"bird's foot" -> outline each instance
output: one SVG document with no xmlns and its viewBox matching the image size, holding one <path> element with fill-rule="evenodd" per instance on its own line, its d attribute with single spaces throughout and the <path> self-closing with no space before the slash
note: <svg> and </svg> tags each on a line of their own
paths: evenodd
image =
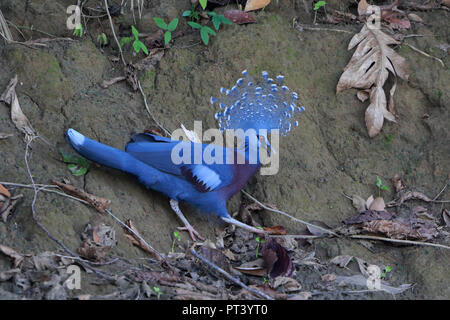
<svg viewBox="0 0 450 320">
<path fill-rule="evenodd" d="M 198 239 L 202 240 L 202 241 L 206 239 L 200 235 L 192 226 L 192 225 L 189 224 L 184 227 L 178 227 L 177 229 L 181 231 L 188 231 L 193 241 L 195 242 L 197 241 L 196 237 L 198 237 Z"/>
</svg>

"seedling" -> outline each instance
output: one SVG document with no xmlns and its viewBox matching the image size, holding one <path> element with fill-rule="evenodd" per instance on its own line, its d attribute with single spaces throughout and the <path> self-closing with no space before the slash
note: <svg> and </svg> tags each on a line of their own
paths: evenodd
<svg viewBox="0 0 450 320">
<path fill-rule="evenodd" d="M 205 26 L 203 26 L 195 22 L 189 21 L 188 23 L 192 28 L 196 29 L 200 29 L 200 33 L 201 37 L 202 40 L 205 45 L 208 45 L 210 35 L 216 35 L 215 31 L 209 27 Z"/>
<path fill-rule="evenodd" d="M 81 38 L 82 37 L 84 32 L 83 31 L 83 27 L 81 23 L 77 25 L 76 26 L 74 30 L 73 35 Z"/>
<path fill-rule="evenodd" d="M 119 43 L 122 48 L 124 45 L 133 41 L 133 48 L 136 53 L 138 53 L 142 50 L 147 56 L 149 52 L 147 48 L 143 42 L 139 40 L 139 33 L 137 29 L 133 26 L 131 28 L 133 37 L 125 37 L 121 38 Z M 134 41 L 133 39 L 134 36 Z"/>
<path fill-rule="evenodd" d="M 324 7 L 326 5 L 326 1 L 319 1 L 314 4 L 314 10 L 315 12 L 313 24 L 316 24 L 317 11 L 322 7 Z"/>
<path fill-rule="evenodd" d="M 212 17 L 212 21 L 215 28 L 218 32 L 221 23 L 230 25 L 233 23 L 223 15 L 219 14 L 217 14 L 214 12 L 208 12 L 208 15 Z"/>
<path fill-rule="evenodd" d="M 207 0 L 199 0 L 199 2 L 201 6 L 203 9 L 204 11 L 206 8 L 207 4 Z"/>
<path fill-rule="evenodd" d="M 386 275 L 392 271 L 392 268 L 390 266 L 386 266 L 380 276 L 382 278 L 380 279 L 385 279 Z"/>
<path fill-rule="evenodd" d="M 159 287 L 154 286 L 153 289 L 153 290 L 157 295 L 157 299 L 159 300 L 162 293 Z"/>
<path fill-rule="evenodd" d="M 261 239 L 260 237 L 256 237 L 255 240 L 257 242 L 256 253 L 256 257 L 258 257 L 260 245 L 265 243 L 265 239 Z M 258 227 L 258 229 L 265 230 L 261 227 Z"/>
<path fill-rule="evenodd" d="M 394 139 L 395 138 L 394 134 L 387 134 L 385 137 L 385 145 L 387 145 L 391 143 Z"/>
<path fill-rule="evenodd" d="M 376 176 L 377 180 L 376 185 L 378 189 L 378 194 L 380 197 L 381 191 L 381 190 L 388 191 L 390 191 L 390 189 L 386 186 L 382 184 L 382 181 L 380 177 L 378 176 Z"/>
<path fill-rule="evenodd" d="M 90 165 L 89 161 L 84 158 L 80 157 L 81 156 L 70 155 L 61 150 L 59 150 L 60 154 L 62 155 L 62 159 L 64 163 L 67 163 L 67 167 L 70 172 L 75 176 L 81 176 L 87 173 L 88 169 L 89 169 Z"/>
<path fill-rule="evenodd" d="M 173 232 L 174 238 L 173 240 L 171 252 L 174 253 L 174 250 L 175 240 L 181 241 L 181 240 L 179 232 L 175 231 Z"/>
<path fill-rule="evenodd" d="M 97 36 L 97 42 L 102 46 L 106 46 L 108 44 L 108 40 L 106 34 L 104 33 L 102 33 Z"/>
<path fill-rule="evenodd" d="M 183 12 L 182 16 L 184 17 L 188 17 L 192 20 L 199 20 L 199 16 L 200 12 L 196 10 L 194 5 L 191 5 L 191 10 L 187 10 Z"/>
<path fill-rule="evenodd" d="M 170 41 L 171 41 L 172 37 L 171 33 L 177 28 L 178 22 L 179 21 L 178 18 L 174 18 L 169 24 L 166 24 L 164 20 L 160 18 L 156 17 L 155 16 L 154 20 L 157 26 L 162 29 L 166 31 L 164 35 L 164 41 L 166 46 Z"/>
</svg>

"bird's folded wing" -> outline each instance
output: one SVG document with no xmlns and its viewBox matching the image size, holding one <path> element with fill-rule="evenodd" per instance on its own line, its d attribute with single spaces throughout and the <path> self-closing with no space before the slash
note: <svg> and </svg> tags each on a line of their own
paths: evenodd
<svg viewBox="0 0 450 320">
<path fill-rule="evenodd" d="M 146 134 L 146 136 L 141 135 L 137 135 L 133 137 L 131 142 L 126 145 L 126 152 L 142 162 L 164 172 L 171 174 L 188 181 L 200 192 L 208 192 L 216 190 L 228 185 L 232 181 L 235 170 L 233 164 L 226 164 L 226 149 L 215 145 L 216 151 L 222 149 L 222 154 L 219 163 L 211 163 L 211 157 L 203 156 L 207 147 L 212 145 L 196 144 L 189 142 L 169 140 L 169 139 Z M 201 150 L 201 159 L 195 159 L 195 151 Z M 180 157 L 188 161 L 179 162 L 176 157 Z M 185 151 L 191 153 L 183 158 L 182 156 Z"/>
</svg>

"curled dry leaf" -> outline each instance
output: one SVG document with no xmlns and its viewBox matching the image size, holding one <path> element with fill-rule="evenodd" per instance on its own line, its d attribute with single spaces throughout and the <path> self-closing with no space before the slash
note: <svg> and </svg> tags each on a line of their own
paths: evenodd
<svg viewBox="0 0 450 320">
<path fill-rule="evenodd" d="M 427 240 L 432 238 L 437 235 L 437 231 L 429 229 L 422 228 L 422 232 L 421 232 L 411 225 L 407 225 L 396 221 L 388 220 L 377 220 L 373 221 L 367 222 L 363 224 L 363 229 L 371 233 L 378 233 L 383 234 L 390 238 L 395 239 L 406 239 L 423 240 Z"/>
<path fill-rule="evenodd" d="M 363 198 L 358 195 L 353 195 L 352 198 L 352 204 L 357 211 L 364 211 L 367 209 L 366 206 L 366 202 Z"/>
<path fill-rule="evenodd" d="M 263 246 L 262 249 L 262 254 L 263 258 L 268 270 L 270 278 L 274 278 L 280 276 L 290 277 L 295 275 L 295 268 L 290 257 L 289 256 L 286 249 L 282 246 L 273 238 L 269 238 Z"/>
<path fill-rule="evenodd" d="M 51 183 L 58 186 L 65 192 L 73 196 L 86 201 L 94 207 L 98 211 L 103 214 L 106 214 L 105 210 L 109 208 L 111 201 L 85 192 L 80 190 L 72 185 L 61 182 L 56 181 L 51 179 Z"/>
<path fill-rule="evenodd" d="M 432 200 L 422 193 L 420 192 L 408 191 L 404 193 L 403 193 L 400 198 L 396 204 L 398 206 L 399 206 L 404 202 L 410 200 L 421 200 L 427 202 L 431 202 Z"/>
<path fill-rule="evenodd" d="M 271 1 L 272 0 L 248 0 L 247 2 L 244 10 L 245 12 L 257 10 L 263 8 L 268 5 Z"/>
<path fill-rule="evenodd" d="M 123 231 L 126 237 L 127 238 L 136 246 L 147 252 L 157 259 L 159 260 L 160 259 L 158 254 L 150 249 L 150 248 L 131 232 L 126 228 L 124 226 Z M 141 237 L 139 232 L 137 230 L 132 223 L 130 219 L 129 219 L 125 221 L 125 224 L 138 235 Z"/>
<path fill-rule="evenodd" d="M 262 228 L 270 234 L 275 235 L 286 235 L 286 231 L 285 227 L 281 226 L 276 226 L 272 227 L 264 227 Z"/>
<path fill-rule="evenodd" d="M 408 17 L 411 21 L 420 23 L 423 22 L 423 19 L 419 16 L 418 15 L 413 13 L 409 13 L 408 16 Z"/>
<path fill-rule="evenodd" d="M 18 253 L 10 247 L 0 244 L 0 252 L 14 260 L 13 261 L 14 267 L 16 268 L 23 262 L 24 258 L 24 256 Z"/>
<path fill-rule="evenodd" d="M 225 11 L 223 15 L 228 19 L 234 23 L 239 24 L 243 24 L 253 23 L 257 22 L 253 15 L 250 14 L 240 10 L 236 10 L 232 9 L 234 10 L 229 10 Z"/>
<path fill-rule="evenodd" d="M 442 212 L 443 219 L 447 227 L 450 227 L 450 212 L 446 209 L 445 208 Z"/>
<path fill-rule="evenodd" d="M 369 136 L 373 137 L 379 133 L 383 125 L 384 119 L 395 122 L 395 118 L 393 114 L 388 111 L 386 97 L 383 88 L 383 86 L 389 75 L 389 71 L 396 76 L 406 80 L 408 79 L 409 73 L 406 60 L 389 47 L 389 45 L 400 43 L 380 30 L 371 28 L 369 24 L 366 23 L 358 34 L 354 35 L 349 44 L 348 49 L 350 50 L 357 46 L 352 58 L 345 68 L 341 76 L 337 85 L 337 93 L 350 88 L 356 88 L 362 90 L 370 90 L 370 104 L 367 109 L 365 119 Z"/>
<path fill-rule="evenodd" d="M 358 13 L 360 16 L 365 14 L 369 5 L 366 0 L 363 0 L 359 1 L 357 9 Z"/>
<path fill-rule="evenodd" d="M 16 92 L 15 88 L 18 82 L 17 74 L 15 77 L 11 79 L 6 89 L 0 97 L 0 101 L 5 103 L 11 107 L 11 118 L 14 124 L 21 132 L 25 134 L 25 142 L 28 143 L 32 138 L 36 136 L 36 132 L 27 118 L 24 114 L 20 106 Z"/>
<path fill-rule="evenodd" d="M 267 268 L 263 265 L 265 265 L 265 263 L 263 259 L 260 258 L 253 261 L 249 262 L 243 264 L 238 267 L 234 267 L 232 268 L 242 273 L 251 275 L 256 276 L 260 276 L 262 277 L 267 275 Z"/>
</svg>

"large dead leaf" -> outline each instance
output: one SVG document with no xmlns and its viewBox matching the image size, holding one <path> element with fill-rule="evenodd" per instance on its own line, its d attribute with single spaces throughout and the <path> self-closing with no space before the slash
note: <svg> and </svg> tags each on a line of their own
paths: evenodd
<svg viewBox="0 0 450 320">
<path fill-rule="evenodd" d="M 247 2 L 244 10 L 245 12 L 257 10 L 263 8 L 268 5 L 271 1 L 272 0 L 248 0 Z"/>
<path fill-rule="evenodd" d="M 365 24 L 362 29 L 358 34 L 354 35 L 349 44 L 348 51 L 357 46 L 352 58 L 345 68 L 341 76 L 337 85 L 337 93 L 350 88 L 356 88 L 362 90 L 370 90 L 370 104 L 366 110 L 365 119 L 369 136 L 373 137 L 379 133 L 383 125 L 384 119 L 395 122 L 395 117 L 387 108 L 387 101 L 383 86 L 389 75 L 389 71 L 396 76 L 406 80 L 408 79 L 409 73 L 406 60 L 395 52 L 389 45 L 399 44 L 399 42 L 378 29 L 369 28 L 369 24 Z"/>
<path fill-rule="evenodd" d="M 17 74 L 15 77 L 11 79 L 6 89 L 0 97 L 0 101 L 5 103 L 11 107 L 11 118 L 14 124 L 19 130 L 25 134 L 25 142 L 29 142 L 32 138 L 36 136 L 36 132 L 31 125 L 29 121 L 22 111 L 19 103 L 15 88 L 18 82 Z"/>
</svg>

